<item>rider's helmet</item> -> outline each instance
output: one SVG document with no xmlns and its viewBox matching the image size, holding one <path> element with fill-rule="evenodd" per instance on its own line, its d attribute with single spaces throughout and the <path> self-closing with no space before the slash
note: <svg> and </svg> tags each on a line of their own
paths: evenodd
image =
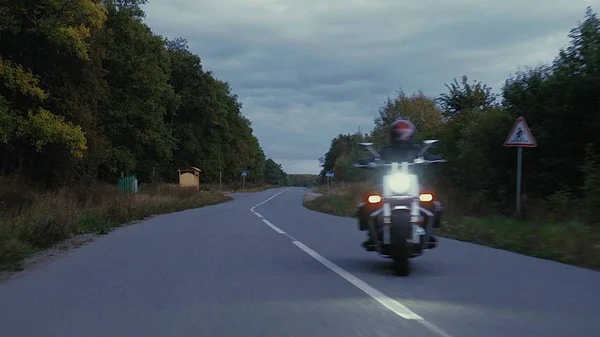
<svg viewBox="0 0 600 337">
<path fill-rule="evenodd" d="M 394 145 L 397 144 L 401 144 L 405 142 L 410 141 L 415 136 L 416 132 L 416 128 L 413 123 L 408 120 L 398 119 L 390 125 L 390 144 Z"/>
</svg>

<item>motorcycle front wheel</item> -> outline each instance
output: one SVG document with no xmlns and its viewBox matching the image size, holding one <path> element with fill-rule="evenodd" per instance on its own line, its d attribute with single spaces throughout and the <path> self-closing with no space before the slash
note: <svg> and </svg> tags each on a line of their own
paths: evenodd
<svg viewBox="0 0 600 337">
<path fill-rule="evenodd" d="M 410 258 L 410 248 L 406 240 L 411 237 L 412 229 L 409 212 L 402 210 L 397 210 L 392 215 L 392 221 L 390 231 L 391 255 L 394 265 L 394 270 L 397 276 L 407 276 L 411 273 Z"/>
</svg>

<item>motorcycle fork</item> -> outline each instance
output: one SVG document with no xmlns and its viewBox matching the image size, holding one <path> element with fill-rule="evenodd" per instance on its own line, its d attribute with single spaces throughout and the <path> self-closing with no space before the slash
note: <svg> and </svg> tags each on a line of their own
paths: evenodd
<svg viewBox="0 0 600 337">
<path fill-rule="evenodd" d="M 410 206 L 402 205 L 395 205 L 393 206 L 389 203 L 385 203 L 383 209 L 384 216 L 383 233 L 383 238 L 384 244 L 391 244 L 391 235 L 390 231 L 391 227 L 391 222 L 392 211 L 398 210 L 402 210 L 409 211 L 411 216 L 410 221 L 412 229 L 411 234 L 412 232 L 411 238 L 407 238 L 408 243 L 415 240 L 415 237 L 419 243 L 419 237 L 422 233 L 424 231 L 419 229 L 418 221 L 419 223 L 420 215 L 418 205 L 418 200 L 413 199 L 410 204 Z"/>
<path fill-rule="evenodd" d="M 421 242 L 421 236 L 425 235 L 425 242 L 428 241 L 433 221 L 433 214 L 425 209 L 421 208 L 418 199 L 412 199 L 410 206 L 401 205 L 393 206 L 389 203 L 384 203 L 382 207 L 370 215 L 368 223 L 371 236 L 378 251 L 381 252 L 381 241 L 385 244 L 391 244 L 390 234 L 392 210 L 401 210 L 399 209 L 410 211 L 410 221 L 412 229 L 412 233 L 411 237 L 406 239 L 411 243 L 420 244 Z M 376 222 L 379 215 L 383 215 L 383 222 L 382 226 L 383 236 L 383 240 L 380 239 L 379 234 L 379 229 Z M 424 223 L 420 212 L 423 211 L 428 215 L 427 223 Z"/>
<path fill-rule="evenodd" d="M 414 198 L 411 203 L 411 216 L 410 220 L 412 227 L 412 236 L 409 241 L 414 244 L 420 244 L 422 235 L 427 235 L 427 231 L 423 227 L 423 218 L 421 215 L 421 211 L 420 202 L 418 198 Z"/>
<path fill-rule="evenodd" d="M 382 207 L 374 212 L 369 215 L 368 221 L 369 231 L 377 252 L 381 252 L 382 247 L 381 247 L 377 222 L 378 217 L 383 211 Z"/>
</svg>

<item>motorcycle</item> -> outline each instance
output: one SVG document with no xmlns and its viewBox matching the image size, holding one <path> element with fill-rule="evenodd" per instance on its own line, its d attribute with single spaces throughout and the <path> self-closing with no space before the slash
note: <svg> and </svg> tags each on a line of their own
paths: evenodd
<svg viewBox="0 0 600 337">
<path fill-rule="evenodd" d="M 383 176 L 381 193 L 368 193 L 362 202 L 357 205 L 357 213 L 360 231 L 368 230 L 375 245 L 365 249 L 377 251 L 382 257 L 393 259 L 396 272 L 398 276 L 407 276 L 411 273 L 410 259 L 420 256 L 425 252 L 437 247 L 437 241 L 431 233 L 433 228 L 441 227 L 440 217 L 443 210 L 441 204 L 432 192 L 423 189 L 416 174 L 411 173 L 410 166 L 444 162 L 447 160 L 425 160 L 422 155 L 438 140 L 426 140 L 416 158 L 411 162 L 400 162 L 385 163 L 380 160 L 380 156 L 373 148 L 373 143 L 359 143 L 375 156 L 374 161 L 367 163 L 354 163 L 353 167 L 372 169 L 384 167 L 390 169 L 389 173 Z"/>
</svg>

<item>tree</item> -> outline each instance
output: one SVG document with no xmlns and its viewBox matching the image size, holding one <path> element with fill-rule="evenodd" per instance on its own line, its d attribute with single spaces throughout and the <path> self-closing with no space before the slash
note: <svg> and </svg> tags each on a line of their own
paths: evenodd
<svg viewBox="0 0 600 337">
<path fill-rule="evenodd" d="M 442 112 L 437 108 L 435 100 L 420 92 L 409 96 L 403 91 L 398 91 L 395 98 L 387 98 L 383 106 L 379 108 L 378 115 L 374 120 L 375 126 L 371 134 L 371 139 L 379 146 L 389 143 L 388 134 L 389 128 L 393 122 L 400 118 L 410 120 L 415 126 L 417 130 L 417 137 L 421 139 L 427 138 L 436 134 L 442 122 Z"/>
<path fill-rule="evenodd" d="M 323 168 L 320 174 L 321 177 L 325 177 L 325 172 L 334 170 L 339 157 L 343 155 L 355 152 L 361 149 L 359 143 L 364 141 L 363 135 L 356 133 L 354 134 L 341 134 L 332 140 L 329 151 L 325 154 L 323 164 L 322 166 Z"/>
<path fill-rule="evenodd" d="M 85 0 L 68 1 L 64 0 L 51 1 L 43 0 L 31 4 L 17 1 L 5 1 L 0 8 L 3 24 L 0 28 L 2 39 L 2 51 L 0 57 L 0 71 L 2 75 L 0 86 L 0 118 L 4 122 L 0 132 L 3 145 L 0 145 L 0 174 L 18 173 L 46 184 L 62 179 L 65 173 L 60 170 L 63 163 L 75 163 L 80 161 L 90 142 L 86 136 L 87 126 L 75 111 L 80 107 L 66 96 L 58 99 L 64 92 L 59 85 L 70 74 L 80 73 L 92 65 L 94 58 L 90 56 L 90 42 L 92 35 L 102 28 L 106 17 L 105 9 L 99 4 Z M 57 101 L 64 101 L 64 105 L 58 105 Z"/>
<path fill-rule="evenodd" d="M 287 177 L 288 186 L 309 187 L 316 186 L 319 184 L 320 178 L 318 175 L 306 174 L 288 174 Z"/>
<path fill-rule="evenodd" d="M 597 98 L 600 94 L 600 22 L 594 13 L 588 8 L 585 20 L 570 32 L 569 36 L 571 40 L 569 46 L 561 51 L 552 64 L 538 67 L 520 72 L 506 82 L 503 91 L 505 109 L 513 116 L 524 116 L 533 131 L 539 146 L 533 151 L 525 151 L 524 183 L 533 187 L 538 195 L 547 196 L 553 193 L 562 186 L 568 186 L 577 194 L 581 194 L 580 187 L 583 182 L 583 173 L 579 168 L 586 158 L 586 143 L 600 144 L 600 136 L 597 131 L 600 126 Z"/>
<path fill-rule="evenodd" d="M 115 176 L 120 172 L 137 172 L 141 181 L 149 181 L 154 167 L 162 167 L 171 160 L 175 143 L 171 127 L 168 123 L 177 106 L 176 95 L 169 82 L 170 76 L 169 55 L 164 48 L 165 40 L 152 34 L 149 28 L 134 17 L 129 11 L 108 3 L 107 35 L 107 57 L 104 61 L 107 72 L 106 76 L 109 86 L 107 94 L 101 105 L 101 124 L 110 140 L 109 161 L 105 167 L 108 174 Z"/>
<path fill-rule="evenodd" d="M 523 179 L 522 186 L 528 200 L 536 200 L 538 204 L 552 204 L 566 190 L 570 191 L 569 198 L 574 197 L 583 208 L 579 215 L 591 222 L 596 218 L 591 210 L 597 208 L 600 176 L 596 167 L 599 160 L 595 151 L 600 143 L 600 118 L 598 100 L 600 96 L 600 21 L 589 7 L 584 20 L 569 32 L 570 44 L 562 50 L 552 64 L 539 66 L 520 71 L 506 81 L 502 89 L 502 104 L 495 103 L 496 96 L 489 87 L 479 82 L 469 83 L 467 77 L 446 86 L 449 91 L 436 98 L 445 118 L 430 128 L 420 126 L 440 140 L 435 152 L 447 159 L 449 163 L 431 168 L 430 178 L 454 209 L 471 213 L 508 213 L 513 207 L 516 159 L 513 150 L 501 146 L 517 116 L 525 117 L 538 143 L 537 148 L 524 151 Z M 371 138 L 381 143 L 385 141 L 385 131 L 390 122 L 399 117 L 411 119 L 415 123 L 427 120 L 438 121 L 430 103 L 419 94 L 410 97 L 401 92 L 395 99 L 388 99 L 378 113 Z M 323 167 L 328 170 L 334 167 L 348 167 L 349 157 L 353 149 L 345 144 L 344 137 L 340 135 L 333 140 Z M 430 110 L 431 119 L 419 118 L 424 110 Z M 352 180 L 349 176 L 337 174 L 337 178 Z M 417 108 L 412 108 L 408 102 L 414 102 Z M 410 111 L 416 112 L 416 120 Z"/>
<path fill-rule="evenodd" d="M 493 106 L 497 97 L 492 91 L 492 89 L 486 85 L 476 81 L 472 84 L 468 84 L 468 76 L 462 75 L 460 84 L 455 78 L 453 83 L 449 85 L 445 84 L 449 91 L 448 93 L 441 94 L 437 100 L 442 108 L 443 112 L 446 117 L 452 117 L 466 110 L 483 109 Z"/>
<path fill-rule="evenodd" d="M 142 183 L 158 179 L 175 180 L 177 167 L 192 165 L 203 169 L 203 180 L 218 181 L 221 172 L 225 182 L 237 181 L 241 169 L 251 171 L 249 181 L 260 182 L 264 179 L 265 155 L 252 129 L 250 121 L 241 113 L 242 105 L 227 83 L 219 80 L 203 69 L 200 57 L 189 51 L 186 41 L 180 38 L 170 41 L 154 34 L 143 21 L 145 0 L 44 0 L 28 2 L 10 0 L 0 3 L 0 35 L 3 41 L 0 56 L 0 175 L 16 174 L 51 187 L 102 181 L 114 183 L 120 172 L 135 173 Z"/>
<path fill-rule="evenodd" d="M 264 180 L 266 184 L 273 185 L 281 185 L 287 183 L 287 175 L 280 164 L 277 163 L 273 160 L 269 158 L 265 162 L 265 175 Z"/>
</svg>

